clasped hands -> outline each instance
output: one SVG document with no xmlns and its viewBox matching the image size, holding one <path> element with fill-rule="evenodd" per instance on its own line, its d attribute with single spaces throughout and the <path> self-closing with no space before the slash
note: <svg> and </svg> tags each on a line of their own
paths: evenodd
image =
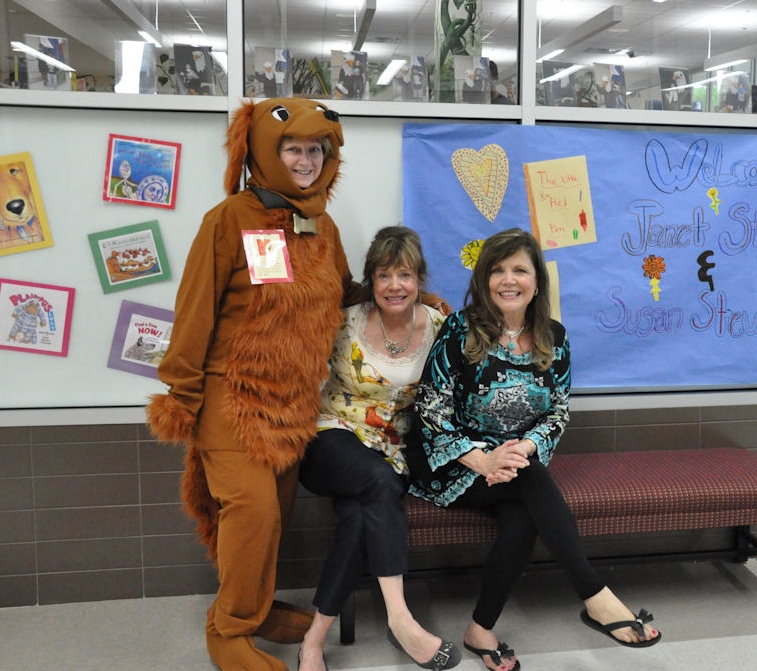
<svg viewBox="0 0 757 671">
<path fill-rule="evenodd" d="M 504 482 L 509 482 L 518 475 L 518 470 L 529 466 L 528 457 L 533 449 L 533 444 L 529 441 L 517 439 L 511 439 L 506 441 L 486 454 L 485 464 L 486 470 L 483 474 L 489 486 Z"/>
</svg>

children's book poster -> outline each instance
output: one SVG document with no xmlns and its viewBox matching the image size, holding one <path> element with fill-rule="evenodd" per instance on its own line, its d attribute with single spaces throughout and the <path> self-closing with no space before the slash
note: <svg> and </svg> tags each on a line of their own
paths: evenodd
<svg viewBox="0 0 757 671">
<path fill-rule="evenodd" d="M 213 66 L 211 54 L 211 47 L 201 47 L 183 44 L 174 44 L 174 58 L 177 90 L 177 94 L 188 95 L 199 95 L 206 96 L 215 94 L 215 90 L 213 74 Z"/>
<path fill-rule="evenodd" d="M 121 305 L 112 341 L 107 367 L 135 374 L 158 379 L 157 369 L 169 345 L 174 318 L 173 311 L 131 301 L 123 300 Z"/>
<path fill-rule="evenodd" d="M 692 90 L 690 77 L 688 69 L 681 68 L 659 67 L 660 87 L 663 110 L 688 111 L 692 111 Z"/>
<path fill-rule="evenodd" d="M 48 223 L 31 155 L 29 152 L 0 156 L 0 203 L 4 203 L 4 207 L 0 209 L 0 256 L 52 246 L 53 242 Z"/>
<path fill-rule="evenodd" d="M 68 353 L 71 322 L 75 290 L 73 288 L 0 278 L 0 349 L 12 350 L 65 357 Z"/>
<path fill-rule="evenodd" d="M 485 240 L 499 231 L 515 227 L 530 231 L 539 242 L 550 270 L 552 314 L 565 324 L 571 344 L 572 386 L 579 393 L 755 388 L 753 360 L 757 339 L 757 194 L 755 190 L 757 138 L 747 135 L 599 129 L 497 124 L 441 124 L 405 123 L 403 135 L 403 222 L 420 233 L 429 267 L 428 289 L 446 299 L 453 308 L 463 308 L 473 265 Z"/>
<path fill-rule="evenodd" d="M 108 145 L 103 191 L 103 200 L 108 201 L 171 209 L 175 207 L 181 147 L 180 143 L 110 134 Z"/>
<path fill-rule="evenodd" d="M 131 225 L 89 234 L 88 238 L 103 292 L 107 293 L 170 279 L 171 275 L 158 223 L 156 220 L 142 223 Z"/>
</svg>

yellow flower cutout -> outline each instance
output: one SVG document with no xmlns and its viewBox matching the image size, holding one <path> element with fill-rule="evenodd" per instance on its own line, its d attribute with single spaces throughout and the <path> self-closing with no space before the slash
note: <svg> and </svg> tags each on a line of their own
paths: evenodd
<svg viewBox="0 0 757 671">
<path fill-rule="evenodd" d="M 471 270 L 475 267 L 475 265 L 478 260 L 481 249 L 484 243 L 483 238 L 478 240 L 473 240 L 468 243 L 461 249 L 460 256 L 461 261 L 464 267 Z"/>
</svg>

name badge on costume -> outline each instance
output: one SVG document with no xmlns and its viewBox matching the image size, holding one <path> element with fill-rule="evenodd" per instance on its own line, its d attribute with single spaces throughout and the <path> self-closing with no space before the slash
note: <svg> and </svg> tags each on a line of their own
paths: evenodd
<svg viewBox="0 0 757 671">
<path fill-rule="evenodd" d="M 293 282 L 293 274 L 285 236 L 283 230 L 244 230 L 242 234 L 244 248 L 247 260 L 251 283 L 256 284 L 283 282 L 289 283 Z"/>
</svg>

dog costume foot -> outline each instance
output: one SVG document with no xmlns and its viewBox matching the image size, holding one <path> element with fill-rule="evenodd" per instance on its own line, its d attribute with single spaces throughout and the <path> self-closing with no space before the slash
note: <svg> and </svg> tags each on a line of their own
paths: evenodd
<svg viewBox="0 0 757 671">
<path fill-rule="evenodd" d="M 256 648 L 252 636 L 223 637 L 216 633 L 206 632 L 207 649 L 212 660 L 221 671 L 288 671 L 284 662 Z"/>
<path fill-rule="evenodd" d="M 297 606 L 280 601 L 274 600 L 269 614 L 253 635 L 275 643 L 286 644 L 301 643 L 313 620 L 313 612 Z"/>
</svg>

